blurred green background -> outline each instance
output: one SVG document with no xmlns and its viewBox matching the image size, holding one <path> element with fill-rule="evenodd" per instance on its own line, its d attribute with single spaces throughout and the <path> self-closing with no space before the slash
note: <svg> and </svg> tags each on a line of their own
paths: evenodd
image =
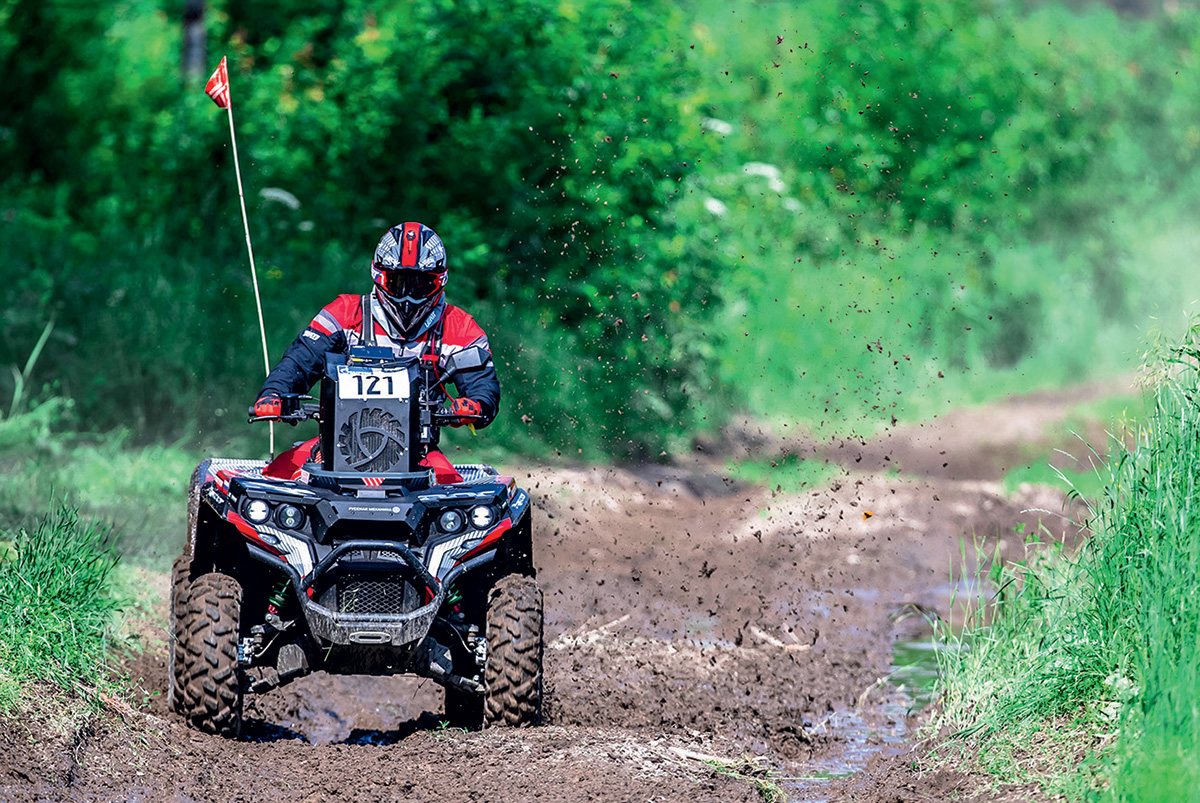
<svg viewBox="0 0 1200 803">
<path fill-rule="evenodd" d="M 819 433 L 862 431 L 1004 392 L 1071 383 L 1133 367 L 1141 331 L 1181 328 L 1200 287 L 1195 275 L 1200 89 L 1195 79 L 1200 17 L 1188 4 L 1111 6 L 905 0 L 783 2 L 503 0 L 278 0 L 76 2 L 0 0 L 0 280 L 5 288 L 0 339 L 0 392 L 11 438 L 28 447 L 59 432 L 90 432 L 106 443 L 265 450 L 265 436 L 243 424 L 263 370 L 225 115 L 201 91 L 210 71 L 227 54 L 242 167 L 273 359 L 336 293 L 367 290 L 369 256 L 384 227 L 411 218 L 432 224 L 448 243 L 452 301 L 472 312 L 491 335 L 505 392 L 503 416 L 477 443 L 522 452 L 592 459 L 670 457 L 738 413 Z"/>
</svg>

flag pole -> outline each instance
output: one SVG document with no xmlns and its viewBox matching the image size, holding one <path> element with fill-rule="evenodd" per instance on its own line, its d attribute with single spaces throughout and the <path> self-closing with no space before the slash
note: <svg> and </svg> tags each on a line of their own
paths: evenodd
<svg viewBox="0 0 1200 803">
<path fill-rule="evenodd" d="M 231 93 L 227 75 L 226 58 L 222 57 L 221 63 L 213 77 L 224 77 L 224 86 L 217 86 L 214 94 L 210 94 L 214 101 L 226 108 L 228 115 L 241 213 L 243 222 L 255 296 L 257 313 L 262 343 L 265 374 L 270 375 L 270 364 L 261 299 L 252 248 L 236 141 L 232 109 Z M 269 423 L 269 454 L 273 458 L 275 454 L 274 421 Z M 210 88 L 214 82 L 210 78 Z M 226 103 L 221 103 L 222 98 Z"/>
</svg>

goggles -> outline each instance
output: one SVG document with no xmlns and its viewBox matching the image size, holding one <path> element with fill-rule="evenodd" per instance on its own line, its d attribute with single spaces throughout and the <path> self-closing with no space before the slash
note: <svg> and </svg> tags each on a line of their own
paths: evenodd
<svg viewBox="0 0 1200 803">
<path fill-rule="evenodd" d="M 378 272 L 378 281 L 383 290 L 393 297 L 419 299 L 428 298 L 442 289 L 445 285 L 446 275 L 445 271 L 433 273 L 415 269 L 396 268 L 386 268 L 377 262 L 372 265 Z"/>
</svg>

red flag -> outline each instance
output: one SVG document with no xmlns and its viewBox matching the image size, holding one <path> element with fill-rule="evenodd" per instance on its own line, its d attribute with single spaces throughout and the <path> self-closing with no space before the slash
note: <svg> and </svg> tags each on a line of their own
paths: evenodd
<svg viewBox="0 0 1200 803">
<path fill-rule="evenodd" d="M 220 108 L 229 109 L 231 100 L 226 58 L 223 56 L 219 65 L 210 78 L 205 88 L 206 93 Z"/>
</svg>

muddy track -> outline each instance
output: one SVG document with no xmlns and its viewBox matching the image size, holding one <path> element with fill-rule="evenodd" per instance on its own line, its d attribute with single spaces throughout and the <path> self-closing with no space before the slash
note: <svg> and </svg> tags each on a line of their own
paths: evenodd
<svg viewBox="0 0 1200 803">
<path fill-rule="evenodd" d="M 950 616 L 951 581 L 951 567 L 961 563 L 963 539 L 1012 556 L 1024 549 L 1022 534 L 1043 526 L 1051 538 L 1076 538 L 1062 495 L 1046 488 L 1025 488 L 1009 498 L 997 482 L 1007 468 L 1048 457 L 1056 447 L 1083 454 L 1084 445 L 1056 429 L 1075 402 L 1121 389 L 1109 386 L 1011 400 L 915 427 L 900 427 L 873 441 L 780 444 L 746 431 L 719 448 L 820 456 L 841 466 L 838 478 L 825 488 L 793 495 L 740 486 L 721 476 L 721 462 L 701 454 L 690 464 L 632 469 L 527 469 L 516 472 L 536 503 L 535 557 L 545 595 L 547 725 L 537 729 L 465 733 L 440 726 L 441 689 L 417 679 L 312 676 L 246 702 L 246 742 L 203 736 L 166 711 L 166 575 L 152 578 L 162 589 L 161 621 L 147 628 L 147 650 L 127 667 L 150 694 L 142 710 L 105 711 L 78 734 L 34 738 L 13 723 L 4 737 L 36 746 L 13 749 L 0 763 L 0 800 L 293 801 L 477 800 L 750 801 L 761 799 L 752 784 L 716 767 L 711 759 L 752 758 L 794 780 L 783 783 L 792 800 L 823 799 L 833 791 L 820 773 L 855 768 L 871 754 L 899 750 L 912 723 L 905 713 L 912 700 L 889 682 L 893 642 L 924 636 L 929 616 Z"/>
</svg>

